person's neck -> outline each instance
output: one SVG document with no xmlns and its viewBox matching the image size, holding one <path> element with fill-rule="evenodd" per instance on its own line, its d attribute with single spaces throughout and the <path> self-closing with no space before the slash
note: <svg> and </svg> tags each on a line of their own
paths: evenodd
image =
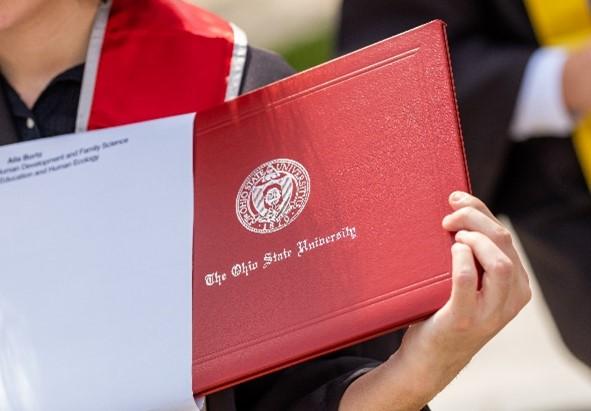
<svg viewBox="0 0 591 411">
<path fill-rule="evenodd" d="M 17 92 L 25 104 L 31 108 L 45 88 L 54 77 L 67 69 L 84 62 L 89 38 L 93 23 L 100 0 L 53 0 L 45 2 L 45 5 L 26 21 L 1 31 L 0 36 L 0 69 L 5 78 Z"/>
</svg>

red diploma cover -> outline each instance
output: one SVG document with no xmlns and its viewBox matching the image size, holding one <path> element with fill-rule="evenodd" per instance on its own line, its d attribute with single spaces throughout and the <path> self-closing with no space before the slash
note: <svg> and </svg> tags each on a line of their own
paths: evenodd
<svg viewBox="0 0 591 411">
<path fill-rule="evenodd" d="M 195 200 L 193 320 L 193 392 L 206 394 L 399 328 L 431 314 L 445 303 L 450 293 L 451 235 L 441 228 L 441 219 L 451 211 L 446 199 L 453 190 L 469 190 L 465 160 L 443 22 L 435 21 L 253 92 L 197 116 L 195 150 Z"/>
</svg>

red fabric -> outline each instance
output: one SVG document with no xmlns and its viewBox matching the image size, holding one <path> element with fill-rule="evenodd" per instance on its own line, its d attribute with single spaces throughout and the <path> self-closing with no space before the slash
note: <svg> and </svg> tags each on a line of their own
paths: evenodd
<svg viewBox="0 0 591 411">
<path fill-rule="evenodd" d="M 99 65 L 88 128 L 95 129 L 125 124 L 184 113 L 201 111 L 224 101 L 233 48 L 233 33 L 230 25 L 213 14 L 180 0 L 114 0 L 106 30 Z"/>
</svg>

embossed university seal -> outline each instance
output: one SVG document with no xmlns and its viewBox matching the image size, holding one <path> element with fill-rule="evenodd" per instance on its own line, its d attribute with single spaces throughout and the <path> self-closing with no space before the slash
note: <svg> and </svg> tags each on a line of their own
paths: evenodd
<svg viewBox="0 0 591 411">
<path fill-rule="evenodd" d="M 275 232 L 285 227 L 295 220 L 303 210 L 307 202 L 310 192 L 310 180 L 307 170 L 298 162 L 288 159 L 276 159 L 265 163 L 256 168 L 244 181 L 238 192 L 236 200 L 236 211 L 239 222 L 249 231 L 262 234 Z"/>
</svg>

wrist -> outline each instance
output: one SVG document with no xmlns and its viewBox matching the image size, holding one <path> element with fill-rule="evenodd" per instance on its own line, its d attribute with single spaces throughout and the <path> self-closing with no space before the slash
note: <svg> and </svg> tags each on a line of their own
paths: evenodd
<svg viewBox="0 0 591 411">
<path fill-rule="evenodd" d="M 411 326 L 407 332 L 400 348 L 390 359 L 399 363 L 400 369 L 404 369 L 405 374 L 411 376 L 416 381 L 420 381 L 422 392 L 430 400 L 448 385 L 469 362 L 482 345 L 472 342 L 473 338 L 460 332 L 452 338 L 445 334 L 435 332 L 432 327 L 426 327 L 427 323 L 416 326 Z M 427 321 L 434 321 L 437 314 Z"/>
<path fill-rule="evenodd" d="M 577 113 L 576 85 L 574 79 L 575 75 L 574 74 L 575 69 L 574 58 L 572 52 L 565 61 L 562 79 L 563 93 L 564 104 L 571 113 Z"/>
<path fill-rule="evenodd" d="M 384 365 L 389 373 L 403 375 L 408 384 L 406 388 L 414 397 L 421 398 L 424 403 L 428 402 L 436 395 L 447 385 L 447 370 L 448 366 L 443 359 L 444 354 L 440 354 L 436 348 L 430 349 L 426 344 L 422 347 L 412 346 L 413 350 L 408 350 L 403 344 L 397 352 L 391 356 Z"/>
<path fill-rule="evenodd" d="M 408 365 L 396 353 L 385 362 L 371 371 L 355 380 L 346 390 L 339 405 L 339 411 L 365 410 L 370 411 L 386 410 L 391 411 L 417 411 L 423 408 L 434 395 L 427 387 L 425 380 L 412 372 Z"/>
<path fill-rule="evenodd" d="M 564 64 L 562 81 L 564 104 L 573 115 L 578 116 L 586 114 L 589 110 L 590 105 L 588 74 L 588 65 L 590 60 L 590 51 L 586 49 L 575 50 L 570 52 Z"/>
<path fill-rule="evenodd" d="M 400 349 L 389 358 L 384 364 L 384 369 L 390 378 L 403 378 L 407 384 L 400 388 L 405 390 L 406 394 L 415 398 L 423 405 L 429 402 L 440 390 L 439 385 L 436 381 L 440 381 L 440 368 L 430 358 L 418 355 L 407 355 L 404 349 Z"/>
</svg>

